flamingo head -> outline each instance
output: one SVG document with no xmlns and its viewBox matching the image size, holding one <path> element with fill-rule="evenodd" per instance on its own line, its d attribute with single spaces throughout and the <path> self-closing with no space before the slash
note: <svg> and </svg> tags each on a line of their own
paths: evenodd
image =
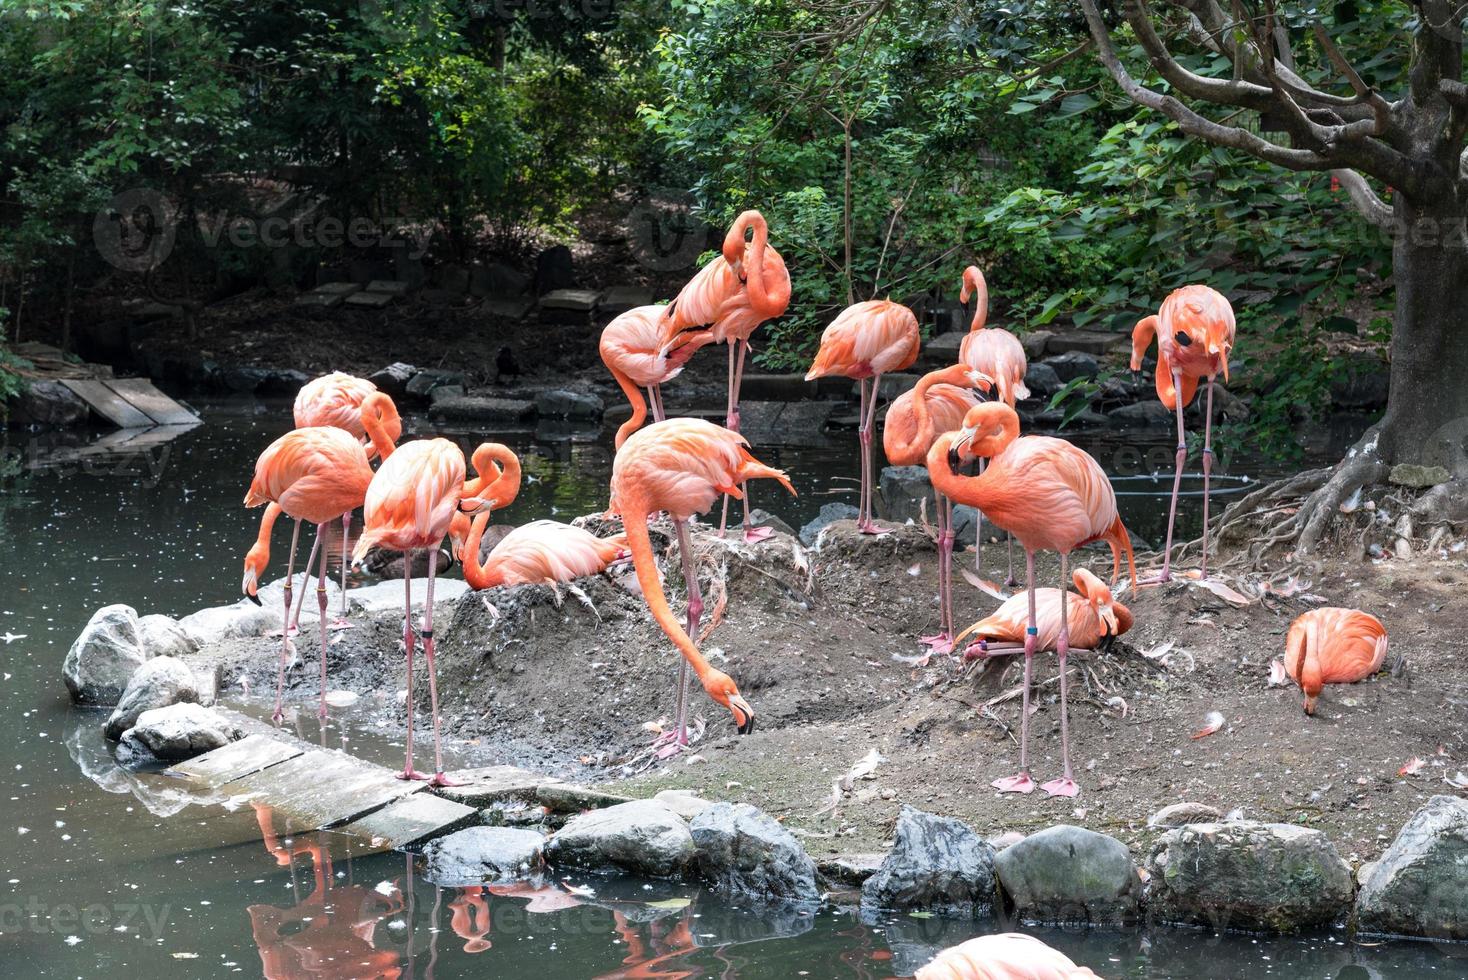
<svg viewBox="0 0 1468 980">
<path fill-rule="evenodd" d="M 1072 579 L 1079 592 L 1086 597 L 1104 628 L 1106 635 L 1114 637 L 1126 631 L 1131 625 L 1130 613 L 1116 604 L 1110 588 L 1089 570 L 1081 568 L 1074 571 Z"/>
<path fill-rule="evenodd" d="M 1014 410 L 1001 401 L 986 401 L 970 409 L 965 416 L 963 426 L 950 445 L 950 462 L 967 462 L 978 457 L 992 457 L 1000 452 L 1018 437 L 1018 417 Z"/>
<path fill-rule="evenodd" d="M 710 698 L 730 711 L 735 721 L 738 733 L 742 735 L 750 734 L 754 730 L 755 716 L 752 708 L 739 692 L 736 684 L 730 676 L 716 669 L 711 669 L 703 683 L 705 690 Z"/>
<path fill-rule="evenodd" d="M 969 370 L 964 373 L 969 386 L 975 389 L 985 396 L 991 394 L 995 386 L 994 378 L 978 370 Z"/>
<path fill-rule="evenodd" d="M 245 559 L 242 586 L 242 593 L 258 606 L 262 603 L 257 594 L 259 581 L 268 560 L 268 553 L 267 548 L 258 543 L 248 551 Z"/>
</svg>

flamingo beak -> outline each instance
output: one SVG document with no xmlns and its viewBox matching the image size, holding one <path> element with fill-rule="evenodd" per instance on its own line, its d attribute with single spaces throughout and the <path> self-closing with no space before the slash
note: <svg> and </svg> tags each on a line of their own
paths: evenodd
<svg viewBox="0 0 1468 980">
<path fill-rule="evenodd" d="M 741 695 L 731 695 L 729 699 L 729 706 L 735 717 L 738 734 L 742 736 L 750 734 L 754 731 L 755 723 L 755 716 L 753 710 Z"/>
<path fill-rule="evenodd" d="M 496 501 L 490 499 L 478 497 L 461 498 L 460 505 L 460 509 L 463 513 L 470 514 L 475 514 L 487 508 L 492 510 L 496 505 Z"/>
<path fill-rule="evenodd" d="M 987 395 L 995 386 L 995 382 L 993 378 L 982 372 L 977 370 L 973 370 L 968 372 L 966 376 L 971 384 Z"/>
<path fill-rule="evenodd" d="M 256 593 L 251 592 L 247 594 L 247 598 L 257 606 L 257 607 L 262 606 L 262 602 Z"/>
<path fill-rule="evenodd" d="M 1109 601 L 1104 601 L 1098 608 L 1098 615 L 1102 622 L 1106 627 L 1107 634 L 1111 636 L 1117 635 L 1119 630 L 1118 621 L 1113 606 Z"/>
</svg>

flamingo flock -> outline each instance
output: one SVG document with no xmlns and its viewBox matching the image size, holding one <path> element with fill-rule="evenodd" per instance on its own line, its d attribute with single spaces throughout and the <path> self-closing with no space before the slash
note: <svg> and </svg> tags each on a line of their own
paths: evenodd
<svg viewBox="0 0 1468 980">
<path fill-rule="evenodd" d="M 744 500 L 743 541 L 754 545 L 772 533 L 749 519 L 749 481 L 769 478 L 795 493 L 788 475 L 757 460 L 739 429 L 739 394 L 754 331 L 785 312 L 791 299 L 790 276 L 759 211 L 745 211 L 731 226 L 719 251 L 668 304 L 634 308 L 611 320 L 600 336 L 600 357 L 630 403 L 631 417 L 616 431 L 608 516 L 620 516 L 623 533 L 601 538 L 580 527 L 540 519 L 514 529 L 483 559 L 480 547 L 491 515 L 514 502 L 522 479 L 519 459 L 506 445 L 484 442 L 470 455 L 443 437 L 401 440 L 402 422 L 392 399 L 365 380 L 334 372 L 305 385 L 295 403 L 295 427 L 260 453 L 245 504 L 267 508 L 244 564 L 243 591 L 253 599 L 269 558 L 271 529 L 282 512 L 295 521 L 287 570 L 275 710 L 277 722 L 300 606 L 292 604 L 292 574 L 301 521 L 318 528 L 307 571 L 316 563 L 321 644 L 320 715 L 325 718 L 327 630 L 345 628 L 348 533 L 344 533 L 342 615 L 328 624 L 324 538 L 328 524 L 339 520 L 349 533 L 353 510 L 363 508 L 364 524 L 350 555 L 357 562 L 375 547 L 405 554 L 403 644 L 408 670 L 408 736 L 402 777 L 447 785 L 440 743 L 433 615 L 436 561 L 428 560 L 420 623 L 413 622 L 414 557 L 435 556 L 446 540 L 472 588 L 572 582 L 630 558 L 647 608 L 680 657 L 672 728 L 654 744 L 661 757 L 687 747 L 690 673 L 713 702 L 728 710 L 739 734 L 753 731 L 756 712 L 731 676 L 711 665 L 698 646 L 704 609 L 689 523 L 722 502 L 718 534 L 725 535 L 729 499 Z M 1061 773 L 1038 786 L 1052 796 L 1076 797 L 1068 718 L 1067 659 L 1072 651 L 1102 648 L 1132 627 L 1133 615 L 1113 594 L 1124 557 L 1132 590 L 1172 579 L 1171 545 L 1186 445 L 1183 409 L 1204 390 L 1202 454 L 1205 516 L 1212 468 L 1212 392 L 1220 373 L 1227 382 L 1236 324 L 1228 300 L 1207 285 L 1189 285 L 1175 291 L 1133 330 L 1132 369 L 1157 344 L 1156 393 L 1176 417 L 1179 444 L 1161 576 L 1141 584 L 1110 480 L 1096 459 L 1064 439 L 1022 433 L 1016 403 L 1027 398 L 1025 349 L 1013 333 L 988 325 L 988 285 L 977 265 L 963 271 L 959 295 L 974 311 L 955 364 L 928 373 L 889 405 L 880 436 L 889 463 L 926 466 L 933 487 L 937 522 L 939 632 L 921 638 L 931 655 L 953 655 L 961 662 L 990 657 L 1023 656 L 1019 771 L 992 783 L 1001 792 L 1028 794 L 1037 787 L 1028 767 L 1033 657 L 1053 650 L 1059 663 Z M 890 299 L 871 299 L 844 308 L 825 329 L 806 380 L 838 375 L 858 382 L 859 534 L 889 534 L 875 516 L 875 451 L 883 377 L 910 368 L 918 359 L 922 337 L 913 311 Z M 1381 621 L 1357 610 L 1325 609 L 1308 612 L 1289 631 L 1286 655 L 1275 671 L 1300 685 L 1312 714 L 1325 684 L 1357 682 L 1380 667 L 1388 644 Z M 1011 585 L 1015 540 L 1025 554 L 1025 591 L 961 632 L 956 628 L 953 575 L 955 503 L 969 506 L 1009 537 Z M 724 425 L 667 415 L 662 390 L 702 347 L 728 345 L 728 384 Z M 428 776 L 413 767 L 413 661 L 420 644 L 427 667 L 435 746 L 435 772 Z M 648 522 L 661 514 L 672 520 L 685 596 L 682 623 L 667 599 L 651 541 Z M 1084 568 L 1070 569 L 1074 550 L 1103 542 L 1112 554 L 1111 585 Z M 1059 556 L 1059 588 L 1037 588 L 1036 555 L 1047 550 Z M 1206 517 L 1204 543 L 1196 579 L 1207 577 Z M 976 563 L 982 561 L 983 531 L 976 540 Z"/>
</svg>

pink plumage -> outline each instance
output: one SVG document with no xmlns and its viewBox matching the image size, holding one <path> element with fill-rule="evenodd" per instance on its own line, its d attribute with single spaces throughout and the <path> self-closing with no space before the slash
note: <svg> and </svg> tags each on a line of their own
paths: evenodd
<svg viewBox="0 0 1468 980">
<path fill-rule="evenodd" d="M 872 300 L 848 306 L 824 330 L 816 358 L 805 377 L 807 381 L 831 375 L 843 376 L 858 380 L 905 369 L 916 362 L 920 345 L 920 332 L 915 315 L 907 307 L 889 300 Z"/>
<path fill-rule="evenodd" d="M 438 546 L 447 532 L 461 500 L 466 474 L 466 463 L 462 450 L 450 440 L 436 438 L 409 442 L 397 448 L 372 478 L 364 503 L 365 529 L 354 550 L 354 558 L 360 559 L 374 545 L 401 552 Z"/>
<path fill-rule="evenodd" d="M 944 950 L 931 962 L 916 972 L 915 980 L 1101 980 L 1090 968 L 1080 967 L 1063 954 L 1031 936 L 1012 933 L 981 936 Z"/>
</svg>

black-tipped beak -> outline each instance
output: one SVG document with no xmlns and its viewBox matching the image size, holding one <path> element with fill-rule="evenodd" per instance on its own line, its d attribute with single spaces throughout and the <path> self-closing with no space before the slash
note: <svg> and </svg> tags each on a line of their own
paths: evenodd
<svg viewBox="0 0 1468 980">
<path fill-rule="evenodd" d="M 958 452 L 956 448 L 950 447 L 947 456 L 948 464 L 951 469 L 955 469 L 961 465 L 961 460 Z"/>
<path fill-rule="evenodd" d="M 748 714 L 745 718 L 744 722 L 736 727 L 738 734 L 742 736 L 751 734 L 755 728 L 755 718 L 753 714 Z"/>
<path fill-rule="evenodd" d="M 250 593 L 252 594 L 247 594 L 247 598 L 257 606 L 262 606 L 262 603 L 260 599 L 257 594 Z"/>
</svg>

